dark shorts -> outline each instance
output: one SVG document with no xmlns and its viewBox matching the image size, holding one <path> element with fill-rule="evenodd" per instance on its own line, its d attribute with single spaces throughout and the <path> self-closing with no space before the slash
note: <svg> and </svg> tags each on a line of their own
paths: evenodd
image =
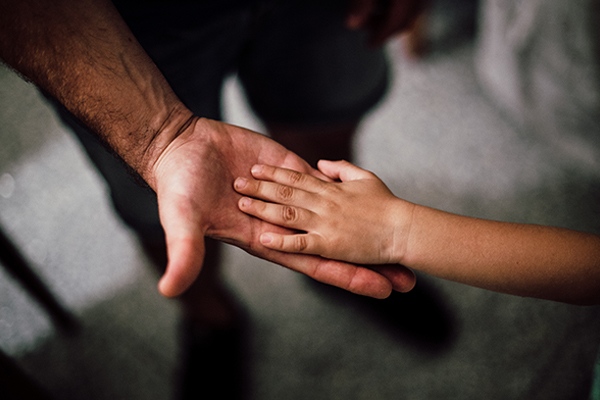
<svg viewBox="0 0 600 400">
<path fill-rule="evenodd" d="M 221 119 L 221 93 L 224 81 L 230 74 L 237 73 L 251 107 L 264 123 L 306 129 L 358 122 L 383 96 L 388 83 L 388 68 L 383 50 L 368 49 L 364 33 L 349 31 L 344 26 L 346 0 L 249 0 L 206 0 L 190 2 L 144 2 L 144 7 L 117 1 L 119 10 L 135 35 L 165 76 L 178 96 L 196 115 L 213 119 Z M 93 161 L 107 180 L 116 209 L 122 218 L 149 241 L 162 238 L 154 193 L 140 187 L 121 164 L 81 128 L 74 127 Z"/>
<path fill-rule="evenodd" d="M 346 30 L 344 23 L 347 0 L 266 0 L 262 1 L 218 0 L 200 1 L 145 7 L 143 12 L 136 8 L 122 11 L 131 29 L 166 77 L 177 94 L 197 115 L 220 119 L 220 98 L 223 81 L 228 74 L 237 73 L 251 107 L 262 121 L 296 126 L 358 121 L 382 96 L 387 86 L 387 64 L 383 51 L 370 49 L 366 45 L 364 33 Z"/>
</svg>

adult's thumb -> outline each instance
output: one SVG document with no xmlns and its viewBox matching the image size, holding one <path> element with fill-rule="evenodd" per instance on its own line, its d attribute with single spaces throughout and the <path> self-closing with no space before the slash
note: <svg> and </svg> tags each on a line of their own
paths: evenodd
<svg viewBox="0 0 600 400">
<path fill-rule="evenodd" d="M 204 237 L 194 238 L 190 237 L 180 238 L 169 238 L 167 234 L 167 244 L 168 262 L 166 270 L 158 284 L 158 288 L 161 294 L 167 297 L 174 297 L 179 295 L 186 291 L 197 278 L 201 270 L 205 253 Z"/>
</svg>

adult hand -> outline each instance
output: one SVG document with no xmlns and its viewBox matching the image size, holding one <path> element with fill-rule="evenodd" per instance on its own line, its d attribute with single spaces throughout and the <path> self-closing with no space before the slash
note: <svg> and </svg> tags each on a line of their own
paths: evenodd
<svg viewBox="0 0 600 400">
<path fill-rule="evenodd" d="M 380 46 L 392 36 L 410 27 L 425 6 L 426 0 L 351 0 L 346 22 L 349 29 L 366 29 L 370 34 L 369 43 L 375 47 Z"/>
<path fill-rule="evenodd" d="M 194 119 L 190 125 L 161 151 L 152 168 L 153 179 L 149 182 L 157 192 L 160 216 L 166 235 L 169 260 L 166 272 L 158 285 L 162 295 L 175 296 L 183 292 L 194 281 L 201 269 L 204 255 L 204 237 L 209 236 L 238 246 L 250 253 L 307 275 L 315 279 L 356 293 L 378 298 L 386 298 L 392 290 L 409 291 L 414 285 L 414 275 L 408 268 L 400 271 L 382 268 L 380 274 L 368 268 L 322 258 L 317 256 L 285 253 L 266 248 L 259 241 L 260 234 L 267 232 L 291 232 L 240 212 L 237 204 L 241 196 L 233 190 L 234 179 L 241 176 L 250 178 L 250 168 L 257 163 L 273 165 L 311 174 L 324 179 L 328 179 L 297 156 L 263 135 L 223 123 L 204 119 Z M 393 279 L 393 285 L 386 276 Z"/>
<path fill-rule="evenodd" d="M 311 172 L 307 164 L 281 146 L 261 135 L 224 124 L 195 118 L 173 92 L 168 83 L 137 41 L 110 0 L 57 0 L 50 2 L 31 0 L 2 0 L 0 4 L 0 58 L 55 98 L 140 174 L 157 193 L 159 201 L 159 212 L 167 238 L 169 262 L 159 288 L 164 295 L 173 296 L 182 293 L 193 281 L 201 269 L 204 253 L 204 236 L 208 235 L 237 245 L 256 255 L 289 267 L 323 282 L 375 297 L 385 297 L 391 290 L 391 283 L 381 275 L 367 269 L 316 257 L 294 256 L 266 249 L 258 243 L 257 236 L 266 229 L 267 225 L 244 214 L 237 207 L 238 195 L 232 189 L 234 177 L 249 175 L 251 165 L 265 163 Z"/>
</svg>

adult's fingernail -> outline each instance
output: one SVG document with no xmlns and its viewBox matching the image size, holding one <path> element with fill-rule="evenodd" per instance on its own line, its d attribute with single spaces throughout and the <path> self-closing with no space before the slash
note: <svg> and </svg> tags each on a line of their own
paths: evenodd
<svg viewBox="0 0 600 400">
<path fill-rule="evenodd" d="M 237 189 L 242 189 L 246 187 L 248 182 L 247 179 L 243 178 L 240 177 L 235 180 L 234 187 Z"/>
</svg>

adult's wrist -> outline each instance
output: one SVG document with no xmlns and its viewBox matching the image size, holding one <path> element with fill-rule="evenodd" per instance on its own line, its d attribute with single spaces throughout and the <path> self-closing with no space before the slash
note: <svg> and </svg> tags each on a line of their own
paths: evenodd
<svg viewBox="0 0 600 400">
<path fill-rule="evenodd" d="M 138 159 L 133 161 L 133 166 L 153 190 L 157 191 L 157 182 L 158 168 L 161 159 L 165 157 L 172 147 L 176 145 L 176 139 L 184 135 L 190 135 L 194 130 L 200 118 L 196 116 L 182 104 L 178 104 L 166 113 L 152 123 L 152 126 L 148 135 L 148 141 L 143 147 L 138 155 Z"/>
<path fill-rule="evenodd" d="M 177 97 L 159 70 L 137 41 L 110 0 L 59 0 L 42 4 L 34 0 L 10 0 L 0 2 L 0 58 L 59 102 L 112 149 L 130 166 L 152 185 L 152 166 L 164 147 L 189 125 L 193 116 Z"/>
</svg>

